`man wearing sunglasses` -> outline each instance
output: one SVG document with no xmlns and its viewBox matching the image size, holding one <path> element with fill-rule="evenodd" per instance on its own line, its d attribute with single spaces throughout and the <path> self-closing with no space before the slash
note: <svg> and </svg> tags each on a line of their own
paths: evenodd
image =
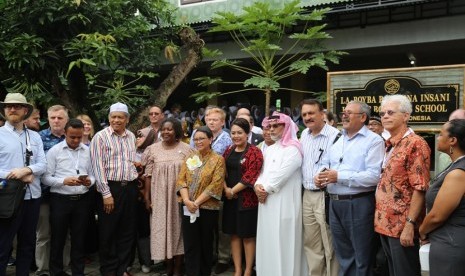
<svg viewBox="0 0 465 276">
<path fill-rule="evenodd" d="M 156 136 L 155 142 L 159 141 L 160 139 L 159 128 L 160 130 L 161 123 L 165 117 L 165 116 L 161 107 L 157 105 L 153 105 L 149 107 L 149 118 L 150 124 L 149 126 L 138 131 L 138 137 L 144 140 L 152 129 L 155 133 L 155 138 Z"/>
<path fill-rule="evenodd" d="M 408 122 L 413 109 L 410 101 L 405 95 L 390 95 L 384 97 L 381 106 L 380 116 L 384 127 L 390 133 L 390 137 L 386 142 L 386 151 L 383 166 L 383 173 L 379 182 L 376 194 L 375 231 L 380 234 L 381 243 L 386 254 L 391 275 L 420 275 L 421 273 L 418 250 L 419 250 L 418 228 L 424 218 L 425 208 L 425 193 L 428 188 L 430 179 L 430 148 L 425 140 L 408 127 Z"/>
<path fill-rule="evenodd" d="M 340 115 L 343 127 L 342 137 L 333 144 L 323 159 L 322 166 L 328 169 L 318 174 L 314 179 L 316 186 L 320 188 L 326 187 L 330 197 L 330 215 L 329 219 L 336 255 L 339 262 L 341 275 L 373 275 L 373 263 L 376 251 L 373 227 L 375 205 L 374 192 L 379 179 L 384 152 L 384 141 L 380 136 L 369 130 L 367 126 L 370 116 L 370 108 L 365 102 L 351 101 L 346 106 L 344 110 Z"/>
<path fill-rule="evenodd" d="M 292 275 L 297 276 L 308 275 L 305 260 L 302 255 L 302 217 L 301 204 L 302 178 L 301 173 L 302 149 L 296 135 L 298 128 L 289 116 L 282 113 L 275 112 L 263 124 L 264 128 L 270 127 L 270 134 L 275 143 L 267 148 L 262 171 L 254 186 L 254 189 L 259 201 L 259 206 L 257 224 L 256 253 L 256 263 L 257 275 Z"/>
</svg>

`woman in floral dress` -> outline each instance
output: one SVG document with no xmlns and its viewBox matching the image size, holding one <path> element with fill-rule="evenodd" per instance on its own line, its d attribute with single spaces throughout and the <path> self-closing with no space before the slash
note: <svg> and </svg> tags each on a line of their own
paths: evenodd
<svg viewBox="0 0 465 276">
<path fill-rule="evenodd" d="M 192 151 L 188 145 L 180 141 L 183 134 L 181 124 L 177 119 L 169 118 L 162 122 L 161 129 L 161 136 L 163 140 L 148 147 L 144 153 L 146 181 L 145 190 L 145 199 L 146 207 L 152 210 L 151 221 L 151 256 L 153 260 L 161 260 L 166 259 L 168 275 L 181 275 L 184 250 L 181 232 L 181 219 L 176 194 L 176 183 L 179 172 L 184 160 Z"/>
</svg>

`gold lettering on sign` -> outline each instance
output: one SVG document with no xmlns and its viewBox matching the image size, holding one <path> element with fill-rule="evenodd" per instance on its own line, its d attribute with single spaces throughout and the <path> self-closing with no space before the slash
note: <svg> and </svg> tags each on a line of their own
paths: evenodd
<svg viewBox="0 0 465 276">
<path fill-rule="evenodd" d="M 411 122 L 414 121 L 431 121 L 431 117 L 428 115 L 418 115 L 414 116 L 410 116 L 410 120 Z"/>
<path fill-rule="evenodd" d="M 415 111 L 413 111 L 417 113 L 422 112 L 428 112 L 426 113 L 433 112 L 446 112 L 448 111 L 446 105 L 444 104 L 426 104 L 422 105 L 416 105 L 415 107 Z"/>
<path fill-rule="evenodd" d="M 420 94 L 420 101 L 423 102 L 446 102 L 450 101 L 450 94 L 448 93 L 444 93 L 440 94 Z"/>
</svg>

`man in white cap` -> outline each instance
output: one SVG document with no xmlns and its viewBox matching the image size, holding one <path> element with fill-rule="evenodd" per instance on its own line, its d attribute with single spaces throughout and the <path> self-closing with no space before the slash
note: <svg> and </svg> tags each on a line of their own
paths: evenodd
<svg viewBox="0 0 465 276">
<path fill-rule="evenodd" d="M 103 276 L 129 276 L 130 274 L 126 271 L 129 265 L 131 249 L 135 239 L 136 209 L 138 191 L 136 179 L 138 175 L 134 163 L 136 159 L 135 135 L 126 129 L 129 119 L 129 114 L 127 106 L 121 103 L 116 103 L 110 106 L 109 121 L 110 126 L 96 133 L 90 145 L 92 168 L 96 181 L 97 191 L 103 195 L 98 207 L 99 223 L 99 237 L 100 271 Z"/>
<path fill-rule="evenodd" d="M 25 97 L 18 93 L 9 93 L 3 102 L 0 102 L 0 113 L 6 120 L 5 125 L 0 128 L 0 179 L 17 179 L 21 180 L 27 184 L 24 199 L 21 207 L 14 217 L 9 219 L 0 219 L 0 275 L 5 275 L 11 246 L 16 234 L 18 239 L 16 257 L 16 275 L 29 275 L 29 268 L 33 260 L 33 256 L 35 241 L 35 235 L 39 212 L 41 192 L 40 183 L 40 177 L 46 170 L 46 159 L 44 154 L 42 141 L 38 133 L 34 131 L 27 130 L 24 125 L 24 121 L 30 116 L 33 110 L 33 106 L 27 102 Z"/>
</svg>

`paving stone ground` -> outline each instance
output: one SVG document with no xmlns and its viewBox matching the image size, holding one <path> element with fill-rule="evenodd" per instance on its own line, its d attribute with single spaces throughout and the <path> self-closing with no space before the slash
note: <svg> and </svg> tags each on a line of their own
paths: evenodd
<svg viewBox="0 0 465 276">
<path fill-rule="evenodd" d="M 161 276 L 166 272 L 163 265 L 159 264 L 152 266 L 151 272 L 147 273 L 142 272 L 139 265 L 136 259 L 136 262 L 129 272 L 134 276 Z M 86 265 L 85 272 L 85 276 L 100 276 L 99 268 L 98 255 L 91 255 L 92 262 Z M 15 267 L 13 266 L 7 268 L 6 276 L 15 276 Z M 218 274 L 220 276 L 232 276 L 234 271 L 232 265 L 229 270 L 221 274 Z M 35 276 L 35 273 L 30 273 L 30 276 Z M 71 275 L 69 268 L 66 272 Z M 213 273 L 212 273 L 212 275 L 217 275 Z"/>
</svg>

